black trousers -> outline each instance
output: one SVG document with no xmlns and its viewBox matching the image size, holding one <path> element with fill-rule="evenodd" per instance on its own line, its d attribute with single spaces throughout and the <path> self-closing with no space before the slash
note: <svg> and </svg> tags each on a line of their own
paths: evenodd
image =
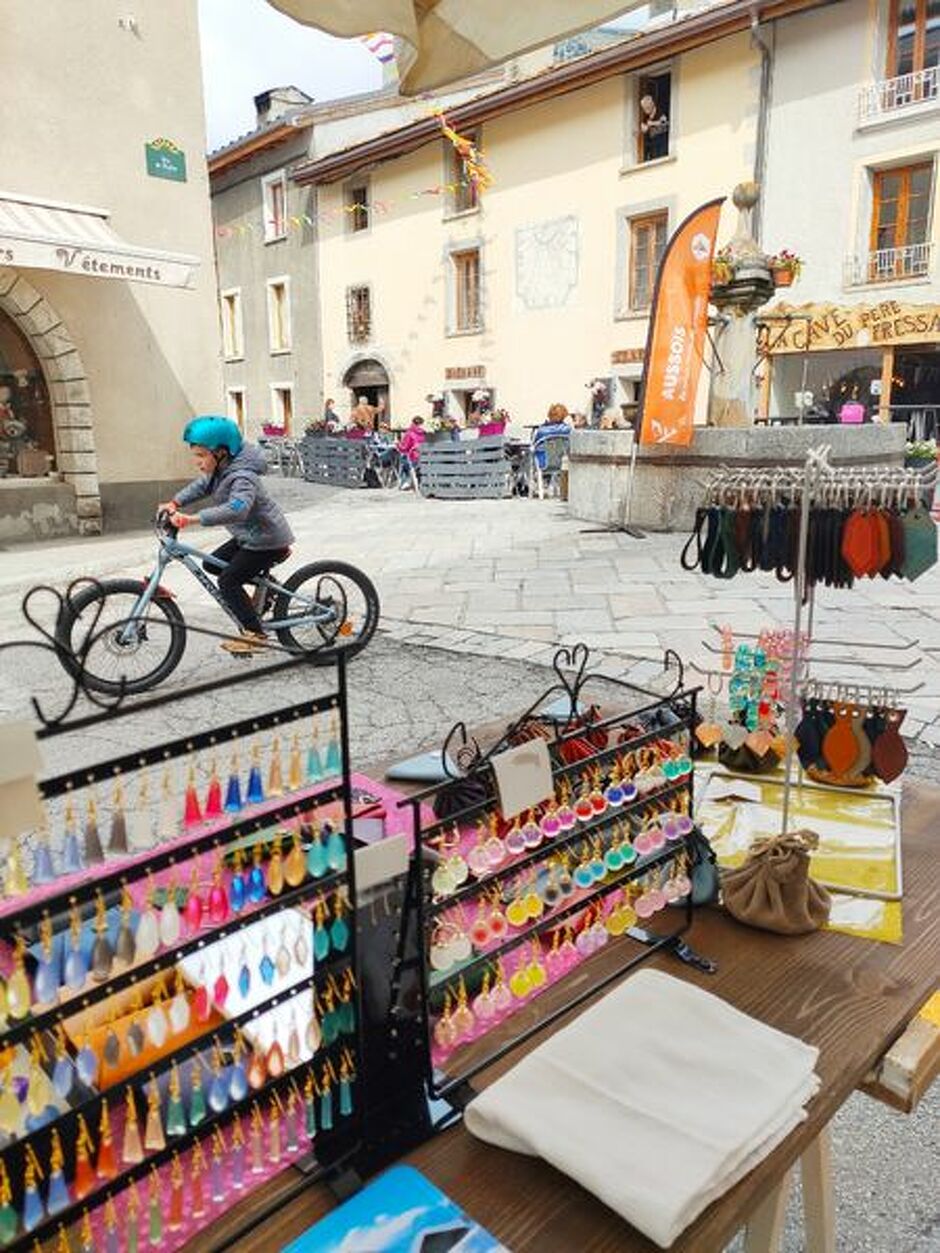
<svg viewBox="0 0 940 1253">
<path fill-rule="evenodd" d="M 228 563 L 226 568 L 218 574 L 218 588 L 227 606 L 232 610 L 243 629 L 261 634 L 263 630 L 262 623 L 250 599 L 244 589 L 244 584 L 262 574 L 268 573 L 274 564 L 285 557 L 289 551 L 285 548 L 258 550 L 243 548 L 236 539 L 231 539 L 214 551 L 211 555 Z M 204 568 L 211 574 L 217 574 L 216 569 L 207 563 Z"/>
</svg>

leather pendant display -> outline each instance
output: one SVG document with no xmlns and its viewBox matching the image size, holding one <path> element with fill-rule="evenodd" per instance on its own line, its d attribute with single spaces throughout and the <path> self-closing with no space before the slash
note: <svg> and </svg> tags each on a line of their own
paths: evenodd
<svg viewBox="0 0 940 1253">
<path fill-rule="evenodd" d="M 937 527 L 927 510 L 922 507 L 917 507 L 906 512 L 903 516 L 905 539 L 905 552 L 902 575 L 911 581 L 915 580 L 937 563 L 938 551 Z"/>
<path fill-rule="evenodd" d="M 841 547 L 842 555 L 855 577 L 862 577 L 877 569 L 878 545 L 876 530 L 872 526 L 872 516 L 861 510 L 855 510 L 848 518 L 843 531 Z"/>
<path fill-rule="evenodd" d="M 862 775 L 867 771 L 871 762 L 872 746 L 864 731 L 863 724 L 865 711 L 856 707 L 852 711 L 852 718 L 851 723 L 853 735 L 856 741 L 857 755 L 852 767 L 852 775 Z"/>
<path fill-rule="evenodd" d="M 821 754 L 821 740 L 819 728 L 815 715 L 816 711 L 815 702 L 809 703 L 804 701 L 802 718 L 794 733 L 797 745 L 799 759 L 804 769 L 817 763 Z"/>
<path fill-rule="evenodd" d="M 886 784 L 896 779 L 905 769 L 908 759 L 908 750 L 899 732 L 906 713 L 905 709 L 888 712 L 886 728 L 872 746 L 872 760 L 878 775 Z"/>
<path fill-rule="evenodd" d="M 841 706 L 837 711 L 835 723 L 825 736 L 823 742 L 823 755 L 830 769 L 838 775 L 846 775 L 851 771 L 858 756 L 858 744 L 852 728 L 851 709 Z"/>
</svg>

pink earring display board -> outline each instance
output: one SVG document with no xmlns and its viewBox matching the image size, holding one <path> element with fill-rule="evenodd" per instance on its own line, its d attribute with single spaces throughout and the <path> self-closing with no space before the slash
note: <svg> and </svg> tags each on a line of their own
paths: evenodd
<svg viewBox="0 0 940 1253">
<path fill-rule="evenodd" d="M 40 829 L 20 833 L 7 852 L 0 931 L 0 1247 L 20 1253 L 66 1230 L 75 1249 L 178 1248 L 250 1191 L 311 1151 L 321 1173 L 345 1159 L 359 1141 L 360 1039 L 345 672 L 341 654 L 335 665 L 335 691 L 40 782 L 44 818 Z M 116 722 L 134 744 L 132 702 L 99 716 Z M 43 738 L 70 732 L 67 720 L 39 733 Z"/>
<path fill-rule="evenodd" d="M 443 1097 L 589 995 L 662 947 L 673 946 L 691 921 L 692 752 L 697 690 L 682 689 L 681 672 L 668 697 L 587 671 L 587 649 L 579 648 L 565 658 L 579 668 L 573 681 L 555 660 L 561 683 L 548 691 L 487 755 L 468 745 L 456 755 L 466 771 L 460 779 L 410 799 L 416 833 L 417 910 L 431 1091 Z M 513 818 L 503 816 L 490 760 L 496 752 L 538 734 L 549 742 L 553 795 Z M 432 823 L 424 819 L 429 802 L 437 815 Z M 602 693 L 600 706 L 589 703 L 594 689 Z M 561 691 L 552 714 L 542 713 Z"/>
</svg>

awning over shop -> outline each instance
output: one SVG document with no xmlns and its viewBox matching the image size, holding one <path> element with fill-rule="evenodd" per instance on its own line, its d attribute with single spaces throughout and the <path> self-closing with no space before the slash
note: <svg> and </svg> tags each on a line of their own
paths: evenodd
<svg viewBox="0 0 940 1253">
<path fill-rule="evenodd" d="M 172 287 L 190 287 L 199 261 L 196 257 L 174 254 L 129 244 L 122 240 L 108 224 L 109 213 L 105 210 L 36 199 L 0 192 L 0 265 L 46 269 L 95 277 L 148 283 Z"/>
<path fill-rule="evenodd" d="M 402 94 L 411 95 L 472 75 L 521 53 L 594 26 L 639 5 L 641 0 L 557 0 L 540 0 L 527 4 L 507 4 L 505 0 L 269 0 L 270 4 L 299 21 L 343 38 L 381 31 L 397 36 L 396 57 Z"/>
</svg>

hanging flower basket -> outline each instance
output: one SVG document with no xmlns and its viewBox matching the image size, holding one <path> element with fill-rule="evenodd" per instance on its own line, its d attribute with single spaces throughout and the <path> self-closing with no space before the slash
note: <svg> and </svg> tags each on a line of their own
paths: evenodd
<svg viewBox="0 0 940 1253">
<path fill-rule="evenodd" d="M 769 258 L 770 265 L 775 287 L 787 287 L 792 286 L 802 270 L 802 259 L 790 250 L 784 249 L 777 254 Z"/>
</svg>

